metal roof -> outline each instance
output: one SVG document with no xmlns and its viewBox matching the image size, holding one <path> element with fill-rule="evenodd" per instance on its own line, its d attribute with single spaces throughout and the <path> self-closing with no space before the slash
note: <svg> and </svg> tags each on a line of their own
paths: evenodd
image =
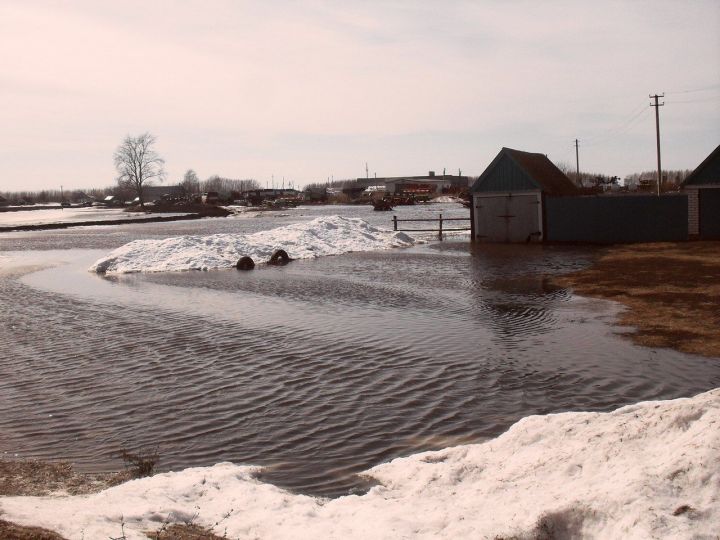
<svg viewBox="0 0 720 540">
<path fill-rule="evenodd" d="M 578 193 L 578 189 L 567 176 L 554 165 L 544 154 L 536 153 L 530 153 L 504 147 L 485 170 L 472 187 L 470 192 L 507 192 L 516 191 L 539 190 L 552 195 L 573 195 Z"/>
<path fill-rule="evenodd" d="M 719 145 L 683 182 L 683 186 L 715 184 L 720 184 L 720 145 Z"/>
</svg>

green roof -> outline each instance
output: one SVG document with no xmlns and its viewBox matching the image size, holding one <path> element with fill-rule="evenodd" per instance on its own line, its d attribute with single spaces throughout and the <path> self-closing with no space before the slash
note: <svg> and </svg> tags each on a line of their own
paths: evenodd
<svg viewBox="0 0 720 540">
<path fill-rule="evenodd" d="M 703 185 L 712 184 L 720 184 L 720 144 L 686 179 L 683 183 L 683 186 Z"/>
<path fill-rule="evenodd" d="M 525 152 L 504 147 L 471 188 L 471 192 L 505 192 L 539 190 L 552 195 L 569 195 L 576 194 L 578 190 L 569 178 L 561 171 L 543 154 Z"/>
</svg>

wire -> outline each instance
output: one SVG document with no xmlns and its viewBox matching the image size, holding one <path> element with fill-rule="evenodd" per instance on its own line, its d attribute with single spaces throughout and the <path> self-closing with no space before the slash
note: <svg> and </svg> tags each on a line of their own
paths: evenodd
<svg viewBox="0 0 720 540">
<path fill-rule="evenodd" d="M 649 110 L 646 104 L 643 103 L 642 108 L 636 109 L 632 116 L 620 124 L 594 137 L 590 137 L 584 141 L 584 146 L 590 146 L 599 145 L 607 142 L 610 138 L 627 132 L 637 124 L 638 120 L 642 118 L 644 114 L 647 114 Z"/>
<path fill-rule="evenodd" d="M 581 139 L 579 139 L 583 147 L 592 146 L 599 146 L 605 144 L 612 138 L 622 134 L 627 133 L 637 125 L 639 121 L 651 111 L 647 104 L 644 102 L 633 110 L 625 120 L 608 129 L 593 136 Z M 665 95 L 691 94 L 691 93 L 708 92 L 720 89 L 720 83 L 706 87 L 664 92 Z M 703 103 L 717 101 L 720 97 L 705 97 L 698 99 L 678 100 L 670 99 L 665 101 L 670 104 L 682 104 Z M 566 152 L 564 145 L 562 152 Z"/>
<path fill-rule="evenodd" d="M 639 115 L 645 110 L 646 106 L 644 103 L 636 109 L 634 109 L 629 118 L 614 126 L 594 136 L 591 136 L 583 140 L 586 142 L 592 142 L 592 141 L 604 138 L 621 129 L 627 124 L 631 122 Z"/>
<path fill-rule="evenodd" d="M 716 96 L 714 97 L 691 100 L 674 100 L 666 101 L 667 103 L 674 104 L 702 103 L 716 101 L 720 100 L 720 96 Z"/>
<path fill-rule="evenodd" d="M 720 84 L 716 84 L 707 87 L 692 89 L 677 91 L 665 92 L 666 96 L 668 94 L 672 95 L 675 94 L 685 94 L 690 93 L 703 92 L 712 90 L 716 89 L 720 89 Z"/>
</svg>

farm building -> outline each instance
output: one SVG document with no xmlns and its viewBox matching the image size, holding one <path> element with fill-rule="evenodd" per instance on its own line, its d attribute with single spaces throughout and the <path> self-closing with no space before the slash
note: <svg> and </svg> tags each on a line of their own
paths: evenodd
<svg viewBox="0 0 720 540">
<path fill-rule="evenodd" d="M 472 240 L 490 242 L 528 242 L 533 241 L 587 243 L 602 244 L 688 240 L 688 197 L 684 194 L 669 194 L 660 196 L 644 194 L 605 194 L 582 196 L 575 185 L 544 155 L 503 148 L 471 188 L 471 216 Z"/>
<path fill-rule="evenodd" d="M 357 178 L 357 184 L 364 189 L 372 185 L 384 185 L 387 192 L 394 194 L 424 193 L 428 194 L 441 193 L 447 190 L 463 190 L 467 188 L 469 183 L 469 177 L 465 176 L 448 174 L 436 175 L 434 171 L 429 171 L 427 175 L 417 176 L 362 178 Z"/>
<path fill-rule="evenodd" d="M 491 242 L 524 242 L 532 240 L 540 241 L 545 239 L 545 217 L 544 200 L 546 195 L 565 196 L 578 194 L 578 189 L 566 175 L 561 171 L 543 154 L 525 152 L 508 148 L 503 148 L 471 188 L 471 224 L 473 240 Z"/>
<path fill-rule="evenodd" d="M 683 184 L 683 191 L 687 193 L 689 210 L 688 215 L 688 224 L 690 237 L 698 237 L 702 239 L 720 239 L 720 144 L 687 178 Z"/>
</svg>

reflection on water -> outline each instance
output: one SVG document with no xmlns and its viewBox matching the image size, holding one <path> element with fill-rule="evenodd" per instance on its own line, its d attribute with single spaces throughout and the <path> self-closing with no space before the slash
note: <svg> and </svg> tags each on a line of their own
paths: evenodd
<svg viewBox="0 0 720 540">
<path fill-rule="evenodd" d="M 465 242 L 448 242 L 403 250 L 332 257 L 243 273 L 235 271 L 193 272 L 101 278 L 84 270 L 101 252 L 67 251 L 63 265 L 22 276 L 17 272 L 0 276 L 0 342 L 5 344 L 0 371 L 0 450 L 27 456 L 70 459 L 87 470 L 118 467 L 117 449 L 160 444 L 163 467 L 173 468 L 227 461 L 266 465 L 262 479 L 299 491 L 332 496 L 367 487 L 355 474 L 379 462 L 421 450 L 494 437 L 523 415 L 575 409 L 606 410 L 637 400 L 686 396 L 720 385 L 719 362 L 668 351 L 639 348 L 617 337 L 610 325 L 618 309 L 611 303 L 579 299 L 549 285 L 544 276 L 586 265 L 593 253 L 579 249 L 536 246 L 488 246 L 472 248 Z"/>
</svg>

